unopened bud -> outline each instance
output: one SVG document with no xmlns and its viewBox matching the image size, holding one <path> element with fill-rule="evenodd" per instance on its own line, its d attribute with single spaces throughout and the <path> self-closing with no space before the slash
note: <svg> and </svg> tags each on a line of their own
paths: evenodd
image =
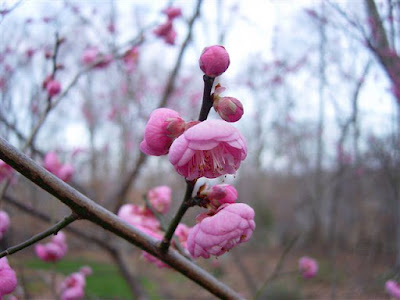
<svg viewBox="0 0 400 300">
<path fill-rule="evenodd" d="M 213 45 L 215 46 L 206 47 L 201 54 L 199 62 L 200 68 L 207 76 L 211 77 L 215 77 L 220 75 L 226 71 L 229 66 L 230 62 L 229 55 L 223 46 L 217 45 Z"/>
</svg>

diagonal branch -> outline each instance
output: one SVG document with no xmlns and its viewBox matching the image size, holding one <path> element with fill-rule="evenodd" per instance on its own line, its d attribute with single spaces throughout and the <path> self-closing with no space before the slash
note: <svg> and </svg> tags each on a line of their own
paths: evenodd
<svg viewBox="0 0 400 300">
<path fill-rule="evenodd" d="M 85 218 L 131 243 L 155 256 L 176 270 L 213 294 L 223 299 L 243 299 L 240 295 L 198 266 L 186 259 L 175 250 L 170 248 L 165 254 L 161 252 L 159 246 L 159 242 L 143 233 L 139 230 L 131 226 L 103 207 L 88 198 L 52 174 L 41 167 L 2 138 L 0 138 L 0 158 L 30 180 L 57 198 L 66 205 L 70 207 L 79 217 Z"/>
</svg>

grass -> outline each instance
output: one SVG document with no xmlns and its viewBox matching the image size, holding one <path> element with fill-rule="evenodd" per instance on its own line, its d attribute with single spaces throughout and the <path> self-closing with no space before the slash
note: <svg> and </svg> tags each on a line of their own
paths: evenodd
<svg viewBox="0 0 400 300">
<path fill-rule="evenodd" d="M 82 266 L 86 265 L 91 267 L 93 271 L 93 274 L 87 277 L 86 296 L 89 299 L 131 299 L 132 297 L 130 290 L 124 279 L 120 274 L 118 268 L 114 265 L 102 262 L 92 261 L 77 258 L 72 260 L 68 258 L 57 263 L 56 268 L 56 272 L 66 275 L 78 271 Z M 141 276 L 140 280 L 144 289 L 147 291 L 151 299 L 159 299 L 155 284 L 146 278 Z M 37 259 L 33 259 L 28 261 L 25 265 L 28 268 L 36 270 L 51 270 L 53 266 L 51 264 L 43 262 Z"/>
</svg>

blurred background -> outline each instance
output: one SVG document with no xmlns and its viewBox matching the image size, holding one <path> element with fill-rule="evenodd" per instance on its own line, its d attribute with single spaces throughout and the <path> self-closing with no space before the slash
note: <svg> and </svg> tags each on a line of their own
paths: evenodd
<svg viewBox="0 0 400 300">
<path fill-rule="evenodd" d="M 400 271 L 400 46 L 400 0 L 344 0 L 338 1 L 238 0 L 168 1 L 0 1 L 0 135 L 22 150 L 38 123 L 43 123 L 27 152 L 40 163 L 45 153 L 56 150 L 61 161 L 71 163 L 75 169 L 72 185 L 112 211 L 116 204 L 112 195 L 122 191 L 122 202 L 143 204 L 142 195 L 154 186 L 169 185 L 173 190 L 173 204 L 167 218 L 172 217 L 183 197 L 185 182 L 174 170 L 166 157 L 147 157 L 140 154 L 139 146 L 149 114 L 160 105 L 177 110 L 186 121 L 197 119 L 202 97 L 203 82 L 198 60 L 204 47 L 217 44 L 224 45 L 231 58 L 230 68 L 215 81 L 228 89 L 223 94 L 238 98 L 244 105 L 244 116 L 234 126 L 240 129 L 247 141 L 249 154 L 236 175 L 200 182 L 231 183 L 238 189 L 240 202 L 248 203 L 255 209 L 257 228 L 251 240 L 216 260 L 199 260 L 199 264 L 249 299 L 266 282 L 288 245 L 297 238 L 284 258 L 283 275 L 271 281 L 263 292 L 263 297 L 270 299 L 385 299 L 384 282 Z M 8 211 L 12 220 L 11 230 L 2 242 L 1 249 L 15 244 L 46 228 L 46 223 L 37 216 L 43 213 L 49 222 L 56 222 L 70 210 L 22 177 L 15 177 L 1 206 Z M 87 295 L 88 299 L 132 299 L 132 290 L 114 260 L 97 244 L 68 233 L 70 254 L 56 267 L 59 274 L 68 274 L 84 263 L 92 266 L 95 274 L 88 278 Z M 210 295 L 176 272 L 151 266 L 141 258 L 140 250 L 116 239 L 118 248 L 123 249 L 125 264 L 148 296 L 154 299 L 208 299 Z M 45 297 L 49 282 L 47 264 L 40 262 L 30 248 L 9 258 L 17 267 L 25 293 L 33 298 Z M 318 277 L 307 281 L 290 272 L 297 269 L 297 259 L 304 255 L 315 257 L 321 266 Z M 182 15 L 173 21 L 176 38 L 167 41 L 153 32 L 168 19 L 161 11 L 170 6 L 182 8 Z M 50 99 L 43 86 L 50 74 L 61 83 L 61 93 Z M 71 226 L 104 240 L 106 234 L 87 222 Z M 101 63 L 89 63 L 82 57 L 88 49 L 94 49 Z M 201 208 L 192 208 L 183 220 L 192 227 Z M 208 118 L 218 118 L 213 110 Z"/>
</svg>

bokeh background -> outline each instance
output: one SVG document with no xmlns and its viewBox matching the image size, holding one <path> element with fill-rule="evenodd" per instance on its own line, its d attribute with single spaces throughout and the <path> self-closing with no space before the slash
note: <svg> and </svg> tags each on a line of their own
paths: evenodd
<svg viewBox="0 0 400 300">
<path fill-rule="evenodd" d="M 71 163 L 76 168 L 72 185 L 111 210 L 114 206 L 111 195 L 127 182 L 125 202 L 141 204 L 148 189 L 160 185 L 169 185 L 173 190 L 173 204 L 167 218 L 171 218 L 183 197 L 185 182 L 174 170 L 166 157 L 147 157 L 140 155 L 139 146 L 149 114 L 161 104 L 179 111 L 186 121 L 196 119 L 201 105 L 203 83 L 198 61 L 204 46 L 223 44 L 231 57 L 231 67 L 215 81 L 227 88 L 224 95 L 236 97 L 243 103 L 245 114 L 235 125 L 246 137 L 249 153 L 237 174 L 208 182 L 234 184 L 239 193 L 239 200 L 255 208 L 257 228 L 251 241 L 218 258 L 198 263 L 249 299 L 266 282 L 288 245 L 296 239 L 283 261 L 283 275 L 269 282 L 262 296 L 269 299 L 385 299 L 384 282 L 396 276 L 400 266 L 400 61 L 400 0 L 291 1 L 287 0 L 203 0 L 198 17 L 193 18 L 198 1 L 4 1 L 0 2 L 0 134 L 16 146 L 22 147 L 50 103 L 42 83 L 54 70 L 53 62 L 45 55 L 54 52 L 56 40 L 64 40 L 58 47 L 56 78 L 62 85 L 62 98 L 51 110 L 27 153 L 40 163 L 47 151 L 57 151 L 62 161 Z M 67 233 L 69 246 L 68 256 L 54 268 L 60 278 L 87 263 L 95 272 L 88 280 L 87 299 L 132 299 L 131 291 L 114 260 L 96 244 Z M 15 244 L 46 228 L 47 223 L 37 218 L 37 212 L 45 214 L 54 223 L 70 210 L 23 178 L 16 178 L 1 203 L 13 219 L 11 230 L 1 242 L 2 249 Z M 159 270 L 142 259 L 140 250 L 120 241 L 118 247 L 123 250 L 126 265 L 152 299 L 209 299 L 210 295 L 176 272 L 166 269 Z M 37 259 L 31 247 L 9 258 L 20 276 L 21 292 L 26 298 L 41 299 L 49 297 L 50 267 Z M 152 31 L 167 20 L 162 10 L 169 6 L 181 7 L 183 16 L 173 21 L 177 35 L 173 45 L 166 43 Z M 304 255 L 315 257 L 321 266 L 318 277 L 305 281 L 296 272 L 298 258 Z M 82 62 L 82 55 L 87 47 L 95 47 L 111 61 L 102 67 L 89 67 Z M 104 231 L 83 222 L 72 227 L 100 238 L 105 237 Z M 184 218 L 185 223 L 192 227 L 201 208 L 193 208 Z M 136 46 L 137 53 L 128 64 L 124 58 L 125 53 Z M 371 9 L 372 3 L 380 17 L 377 23 Z M 210 119 L 218 115 L 212 110 Z"/>
</svg>

